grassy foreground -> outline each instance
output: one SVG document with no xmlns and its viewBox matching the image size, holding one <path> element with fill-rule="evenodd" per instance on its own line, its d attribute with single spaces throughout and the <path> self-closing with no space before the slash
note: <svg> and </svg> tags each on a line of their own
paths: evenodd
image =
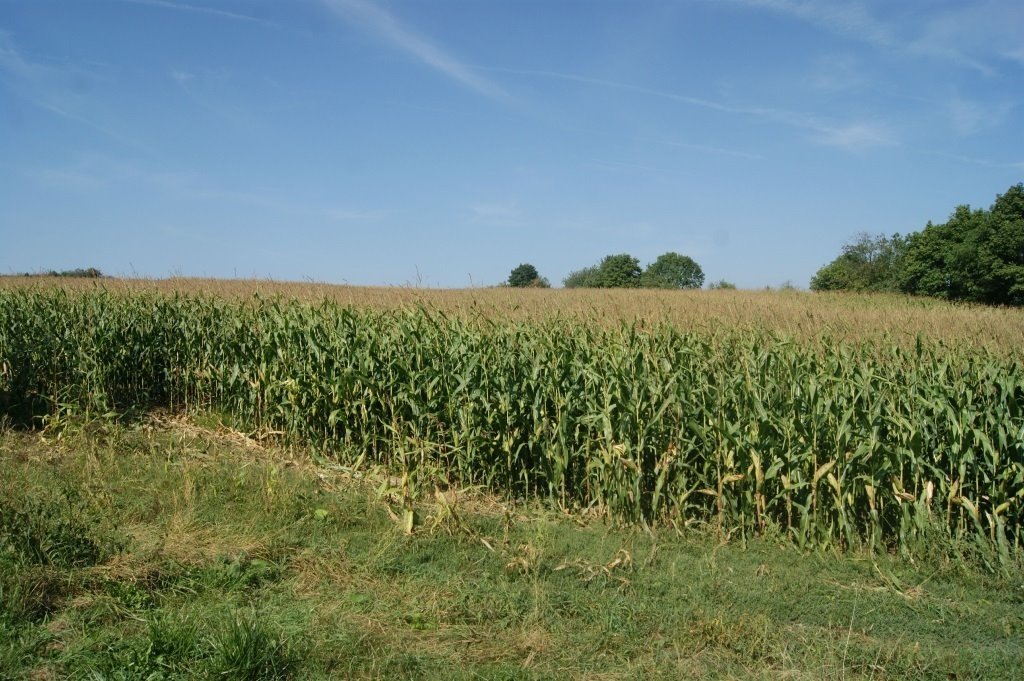
<svg viewBox="0 0 1024 681">
<path fill-rule="evenodd" d="M 912 563 L 886 555 L 803 553 L 786 539 L 761 538 L 745 544 L 711 534 L 619 528 L 530 506 L 503 504 L 469 490 L 435 495 L 421 503 L 416 532 L 404 534 L 399 500 L 389 496 L 387 478 L 313 462 L 303 451 L 267 448 L 225 428 L 203 428 L 190 421 L 146 421 L 126 426 L 96 423 L 41 435 L 0 431 L 0 678 L 58 678 L 559 678 L 1010 679 L 1024 670 L 1024 576 L 1017 570 L 994 576 L 941 556 Z"/>
</svg>

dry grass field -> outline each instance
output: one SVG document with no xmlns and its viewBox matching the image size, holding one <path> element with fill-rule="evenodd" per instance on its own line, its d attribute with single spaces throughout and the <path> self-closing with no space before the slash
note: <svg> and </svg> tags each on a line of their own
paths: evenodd
<svg viewBox="0 0 1024 681">
<path fill-rule="evenodd" d="M 70 290 L 105 290 L 114 293 L 144 292 L 204 294 L 237 300 L 257 295 L 267 298 L 280 297 L 314 303 L 325 299 L 358 309 L 391 309 L 421 306 L 448 314 L 512 321 L 576 318 L 605 323 L 670 321 L 681 328 L 703 331 L 730 329 L 761 329 L 808 339 L 825 336 L 837 342 L 883 337 L 897 343 L 913 343 L 919 334 L 934 340 L 982 345 L 989 348 L 1014 349 L 1024 347 L 1024 310 L 949 303 L 932 299 L 883 294 L 815 293 L 798 290 L 699 290 L 695 291 L 560 289 L 515 289 L 504 287 L 457 289 L 439 289 L 404 287 L 362 287 L 316 283 L 185 278 L 151 279 L 78 279 L 35 277 L 0 277 L 0 288 L 62 288 Z"/>
</svg>

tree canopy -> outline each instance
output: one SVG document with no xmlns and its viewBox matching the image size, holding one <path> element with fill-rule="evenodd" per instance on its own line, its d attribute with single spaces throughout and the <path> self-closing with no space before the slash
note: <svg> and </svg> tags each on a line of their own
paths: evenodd
<svg viewBox="0 0 1024 681">
<path fill-rule="evenodd" d="M 645 269 L 641 268 L 639 259 L 626 253 L 605 256 L 599 264 L 571 272 L 562 282 L 566 288 L 635 288 L 639 287 L 666 288 L 698 288 L 703 284 L 704 274 L 699 265 L 690 257 L 673 252 L 669 252 L 662 255 Z"/>
<path fill-rule="evenodd" d="M 600 287 L 605 288 L 635 288 L 640 286 L 642 271 L 638 259 L 628 254 L 609 255 L 604 258 L 598 267 Z"/>
<path fill-rule="evenodd" d="M 563 280 L 563 285 L 567 288 L 601 288 L 600 279 L 599 268 L 595 265 L 570 272 Z"/>
<path fill-rule="evenodd" d="M 1024 305 L 1024 184 L 1017 184 L 998 197 L 990 208 L 973 210 L 967 205 L 958 206 L 945 223 L 936 225 L 929 222 L 922 231 L 901 238 L 898 234 L 890 238 L 862 235 L 842 248 L 843 252 L 834 260 L 820 269 L 811 281 L 812 290 L 850 290 L 893 291 L 987 304 Z"/>
<path fill-rule="evenodd" d="M 642 271 L 638 259 L 628 254 L 606 255 L 599 264 L 571 272 L 563 281 L 563 285 L 567 288 L 635 288 L 640 286 Z"/>
<path fill-rule="evenodd" d="M 897 284 L 899 266 L 908 241 L 896 233 L 891 237 L 861 233 L 852 241 L 844 245 L 840 256 L 819 270 L 810 282 L 810 288 L 817 291 L 826 290 L 881 291 L 894 290 Z"/>
<path fill-rule="evenodd" d="M 642 283 L 645 287 L 673 289 L 688 289 L 699 288 L 703 285 L 705 277 L 703 270 L 691 257 L 672 252 L 668 252 L 658 257 L 654 263 L 649 264 L 642 276 Z"/>
<path fill-rule="evenodd" d="M 547 288 L 549 285 L 546 279 L 541 277 L 536 267 L 531 264 L 525 263 L 518 266 L 512 270 L 506 284 L 512 287 L 532 287 Z"/>
</svg>

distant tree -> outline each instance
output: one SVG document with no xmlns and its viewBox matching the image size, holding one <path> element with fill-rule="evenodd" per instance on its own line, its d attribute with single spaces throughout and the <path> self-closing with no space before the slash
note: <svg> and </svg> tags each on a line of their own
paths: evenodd
<svg viewBox="0 0 1024 681">
<path fill-rule="evenodd" d="M 989 253 L 996 262 L 993 267 L 991 284 L 995 287 L 994 293 L 999 302 L 1015 305 L 1024 305 L 1024 184 L 1017 184 L 997 198 L 992 210 L 993 217 L 992 232 L 987 244 Z"/>
<path fill-rule="evenodd" d="M 600 275 L 598 266 L 593 266 L 570 272 L 563 280 L 563 286 L 567 288 L 598 288 L 601 286 L 600 281 Z"/>
<path fill-rule="evenodd" d="M 79 268 L 68 270 L 56 271 L 58 270 L 41 271 L 33 273 L 28 271 L 14 276 L 35 277 L 39 276 L 69 278 L 103 278 L 105 275 L 97 268 L 89 267 L 91 268 Z"/>
<path fill-rule="evenodd" d="M 830 263 L 819 269 L 810 282 L 810 288 L 815 291 L 838 290 L 871 291 L 881 291 L 892 290 L 896 287 L 903 257 L 907 247 L 907 240 L 896 233 L 891 237 L 862 233 L 843 246 L 842 253 Z"/>
<path fill-rule="evenodd" d="M 537 282 L 543 281 L 536 268 L 531 264 L 524 263 L 513 269 L 508 279 L 508 285 L 512 287 L 523 287 L 538 286 Z"/>
<path fill-rule="evenodd" d="M 737 288 L 735 284 L 723 279 L 716 282 L 711 282 L 708 287 L 711 290 L 734 290 Z"/>
<path fill-rule="evenodd" d="M 599 264 L 571 272 L 563 281 L 565 288 L 634 288 L 640 285 L 642 271 L 638 259 L 628 254 L 619 254 L 605 256 Z"/>
<path fill-rule="evenodd" d="M 999 197 L 989 210 L 973 210 L 967 205 L 958 206 L 946 223 L 939 225 L 928 224 L 924 230 L 911 236 L 898 285 L 898 289 L 908 293 L 991 304 L 1024 305 L 1024 185 L 1018 184 Z"/>
<path fill-rule="evenodd" d="M 628 254 L 624 254 L 609 255 L 604 258 L 598 266 L 598 274 L 599 286 L 603 288 L 631 288 L 640 287 L 642 272 L 638 259 Z"/>
<path fill-rule="evenodd" d="M 658 257 L 655 262 L 648 265 L 642 276 L 641 282 L 643 286 L 652 288 L 683 289 L 699 288 L 703 285 L 705 277 L 703 270 L 692 258 L 673 252 L 667 252 Z"/>
<path fill-rule="evenodd" d="M 989 209 L 972 210 L 968 205 L 958 206 L 944 224 L 928 223 L 922 231 L 901 238 L 898 234 L 891 237 L 863 235 L 843 247 L 841 255 L 818 271 L 810 283 L 813 290 L 848 290 L 893 291 L 987 304 L 1024 305 L 1024 184 L 1017 184 L 998 197 Z"/>
<path fill-rule="evenodd" d="M 605 256 L 599 264 L 571 272 L 563 281 L 565 288 L 635 288 L 643 286 L 657 288 L 698 288 L 704 283 L 704 274 L 699 265 L 689 257 L 676 253 L 670 252 L 662 255 L 645 270 L 641 268 L 639 260 L 633 256 L 626 253 Z"/>
<path fill-rule="evenodd" d="M 935 225 L 929 221 L 922 231 L 909 236 L 906 255 L 901 266 L 897 282 L 897 289 L 906 293 L 952 299 L 962 298 L 964 294 L 962 278 L 957 275 L 954 261 L 961 260 L 956 254 L 961 248 L 956 239 L 957 227 L 972 219 L 969 208 L 961 206 L 947 224 Z"/>
</svg>

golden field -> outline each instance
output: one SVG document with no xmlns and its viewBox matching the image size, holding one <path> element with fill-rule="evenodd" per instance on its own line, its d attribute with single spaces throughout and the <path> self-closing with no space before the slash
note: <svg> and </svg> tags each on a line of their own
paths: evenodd
<svg viewBox="0 0 1024 681">
<path fill-rule="evenodd" d="M 684 330 L 717 331 L 728 329 L 758 329 L 804 339 L 830 338 L 836 342 L 884 338 L 900 344 L 913 343 L 919 334 L 929 339 L 1009 350 L 1024 347 L 1024 310 L 949 303 L 932 299 L 883 294 L 817 293 L 799 290 L 699 290 L 695 291 L 563 289 L 516 289 L 504 287 L 449 289 L 402 287 L 369 287 L 251 279 L 240 280 L 191 278 L 145 279 L 104 278 L 100 280 L 30 276 L 0 277 L 0 289 L 60 287 L 69 290 L 104 290 L 112 293 L 149 292 L 211 295 L 235 301 L 257 295 L 264 298 L 279 297 L 312 303 L 328 300 L 353 308 L 389 310 L 419 306 L 446 314 L 497 320 L 521 321 L 557 318 L 579 318 L 602 323 L 668 321 Z"/>
</svg>

